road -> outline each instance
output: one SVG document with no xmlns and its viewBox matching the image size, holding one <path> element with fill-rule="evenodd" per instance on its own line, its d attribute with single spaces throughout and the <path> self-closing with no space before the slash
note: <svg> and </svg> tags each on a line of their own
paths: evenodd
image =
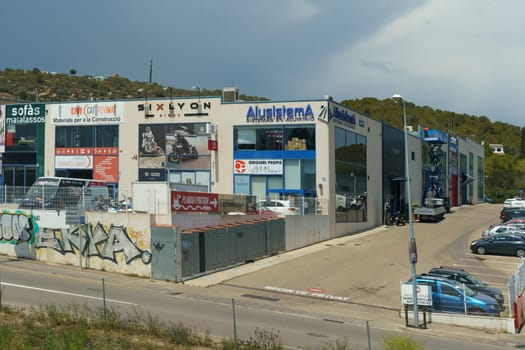
<svg viewBox="0 0 525 350">
<path fill-rule="evenodd" d="M 412 336 L 428 349 L 497 349 L 514 348 L 521 343 L 521 335 L 495 334 L 463 328 L 455 329 L 445 325 L 430 324 L 427 330 L 417 330 L 406 326 L 400 314 L 400 283 L 406 281 L 410 274 L 407 252 L 408 226 L 381 228 L 353 236 L 343 237 L 295 252 L 293 258 L 286 260 L 286 254 L 273 258 L 284 262 L 265 265 L 246 274 L 242 273 L 249 265 L 238 268 L 238 277 L 233 276 L 227 271 L 215 274 L 224 276 L 221 282 L 206 288 L 195 286 L 210 276 L 180 284 L 156 281 L 64 266 L 56 266 L 1 256 L 0 262 L 3 303 L 36 306 L 48 304 L 62 305 L 74 303 L 102 306 L 103 284 L 107 305 L 124 313 L 140 310 L 166 321 L 181 322 L 200 331 L 208 330 L 212 335 L 233 337 L 234 314 L 239 338 L 246 339 L 253 335 L 256 328 L 279 331 L 285 345 L 292 347 L 317 347 L 346 338 L 351 345 L 366 349 L 369 341 L 372 349 L 379 349 L 385 336 L 405 334 Z M 496 222 L 499 207 L 490 205 L 461 207 L 440 223 L 414 223 L 414 229 L 419 251 L 418 273 L 437 265 L 453 265 L 464 266 L 492 284 L 504 284 L 508 275 L 520 260 L 513 257 L 476 256 L 468 253 L 468 242 L 481 234 L 481 230 Z"/>
</svg>

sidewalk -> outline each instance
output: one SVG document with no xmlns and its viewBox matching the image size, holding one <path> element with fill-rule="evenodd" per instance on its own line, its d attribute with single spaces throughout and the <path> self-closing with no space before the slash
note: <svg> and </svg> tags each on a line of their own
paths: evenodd
<svg viewBox="0 0 525 350">
<path fill-rule="evenodd" d="M 470 339 L 474 342 L 482 342 L 488 344 L 501 345 L 502 347 L 517 348 L 521 346 L 525 347 L 525 339 L 519 334 L 500 332 L 470 327 L 454 326 L 446 324 L 432 323 L 427 323 L 427 329 L 416 329 L 405 325 L 405 316 L 401 309 L 397 312 L 390 310 L 379 312 L 377 308 L 371 308 L 370 306 L 351 303 L 340 304 L 336 303 L 324 305 L 310 305 L 305 312 L 328 314 L 348 320 L 369 320 L 381 328 L 386 328 L 411 334 L 424 334 L 453 339 Z M 309 246 L 266 258 L 250 263 L 198 277 L 184 282 L 185 285 L 204 288 L 211 287 L 228 281 L 232 279 L 301 257 L 339 245 L 343 245 L 354 240 L 396 229 L 396 227 L 388 226 L 382 226 L 356 234 L 336 238 Z M 454 207 L 456 211 L 462 209 Z"/>
<path fill-rule="evenodd" d="M 185 285 L 200 287 L 204 288 L 219 284 L 237 277 L 257 271 L 274 265 L 286 262 L 293 259 L 326 249 L 331 245 L 343 244 L 356 239 L 388 230 L 388 228 L 383 227 L 379 227 L 361 233 L 335 238 L 330 240 L 317 243 L 312 245 L 269 257 L 257 260 L 252 263 L 248 263 L 238 266 L 215 272 L 184 281 Z"/>
</svg>

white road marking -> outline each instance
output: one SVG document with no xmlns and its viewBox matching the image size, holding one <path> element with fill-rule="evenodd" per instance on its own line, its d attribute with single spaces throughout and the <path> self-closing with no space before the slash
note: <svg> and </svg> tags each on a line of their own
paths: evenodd
<svg viewBox="0 0 525 350">
<path fill-rule="evenodd" d="M 96 300 L 105 300 L 102 298 L 85 295 L 54 290 L 40 288 L 28 286 L 16 284 L 3 282 L 0 282 L 0 286 L 6 286 L 18 288 L 27 289 L 44 292 L 58 294 L 73 296 Z M 123 304 L 136 306 L 139 304 L 122 301 L 110 299 L 104 299 L 108 302 L 118 303 Z"/>
<path fill-rule="evenodd" d="M 324 299 L 340 301 L 349 302 L 351 298 L 347 297 L 337 296 L 323 293 L 311 292 L 299 290 L 296 290 L 285 288 L 269 286 L 265 286 L 264 289 L 266 290 L 283 293 L 297 295 L 312 297 L 314 297 Z"/>
</svg>

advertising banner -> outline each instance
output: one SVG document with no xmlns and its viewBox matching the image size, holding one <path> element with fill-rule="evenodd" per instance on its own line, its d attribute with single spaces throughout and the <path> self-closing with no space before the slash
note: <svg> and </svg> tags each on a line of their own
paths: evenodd
<svg viewBox="0 0 525 350">
<path fill-rule="evenodd" d="M 55 168 L 60 169 L 91 169 L 93 165 L 93 156 L 89 155 L 83 155 L 85 156 L 77 155 L 72 155 L 70 156 L 55 156 Z"/>
<path fill-rule="evenodd" d="M 123 122 L 124 118 L 123 116 L 124 106 L 123 102 L 91 102 L 87 103 L 74 103 L 52 104 L 48 106 L 51 123 L 57 125 L 90 125 L 113 124 L 117 124 Z"/>
<path fill-rule="evenodd" d="M 269 175 L 283 175 L 283 159 L 251 159 L 247 160 L 237 159 L 234 162 L 234 174 Z"/>
<path fill-rule="evenodd" d="M 118 156 L 94 156 L 93 165 L 93 179 L 110 182 L 119 182 L 118 169 Z"/>
<path fill-rule="evenodd" d="M 211 193 L 191 192 L 171 191 L 171 212 L 218 212 L 218 194 Z"/>
</svg>

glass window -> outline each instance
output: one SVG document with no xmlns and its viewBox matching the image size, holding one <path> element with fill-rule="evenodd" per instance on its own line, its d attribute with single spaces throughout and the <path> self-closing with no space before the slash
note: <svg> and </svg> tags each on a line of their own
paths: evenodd
<svg viewBox="0 0 525 350">
<path fill-rule="evenodd" d="M 55 148 L 69 148 L 90 147 L 94 147 L 94 127 L 89 125 L 84 125 L 80 126 L 57 126 L 55 130 Z"/>
<path fill-rule="evenodd" d="M 95 147 L 118 147 L 118 125 L 105 125 L 103 126 L 95 126 Z"/>
<path fill-rule="evenodd" d="M 208 172 L 197 171 L 196 173 L 195 171 L 195 178 L 196 184 L 200 185 L 204 185 L 209 187 L 210 183 L 210 173 Z"/>
<path fill-rule="evenodd" d="M 5 141 L 6 151 L 10 152 L 15 151 L 36 151 L 37 132 L 37 128 L 38 124 L 6 124 L 6 130 Z"/>
<path fill-rule="evenodd" d="M 248 175 L 235 175 L 234 178 L 234 193 L 237 194 L 250 194 L 250 176 Z"/>
<path fill-rule="evenodd" d="M 283 177 L 281 176 L 269 176 L 268 179 L 268 189 L 282 189 L 283 187 Z"/>
<path fill-rule="evenodd" d="M 252 194 L 256 196 L 258 200 L 260 200 L 266 198 L 266 177 L 264 176 L 251 176 L 250 180 L 251 184 Z"/>
<path fill-rule="evenodd" d="M 315 150 L 315 125 L 309 125 L 307 126 L 284 126 L 285 139 L 285 150 Z"/>
<path fill-rule="evenodd" d="M 279 126 L 239 126 L 234 128 L 234 150 L 256 150 L 263 151 L 288 150 L 315 150 L 315 125 L 299 126 L 296 125 L 292 126 L 287 126 L 283 127 Z"/>
<path fill-rule="evenodd" d="M 256 144 L 256 133 L 254 127 L 237 127 L 234 129 L 235 147 L 236 150 L 255 150 Z"/>
<path fill-rule="evenodd" d="M 301 189 L 301 167 L 300 160 L 294 159 L 285 160 L 284 164 L 285 184 L 284 184 L 286 189 Z"/>
<path fill-rule="evenodd" d="M 367 179 L 366 156 L 366 137 L 345 129 L 335 128 L 335 186 L 336 194 L 335 198 L 336 218 L 336 222 L 359 222 L 366 221 L 366 215 L 367 207 L 366 203 L 367 195 Z"/>
<path fill-rule="evenodd" d="M 282 136 L 283 132 L 281 127 L 266 127 L 262 128 L 256 128 L 256 137 L 257 141 L 256 146 L 256 150 L 282 150 Z"/>
</svg>

